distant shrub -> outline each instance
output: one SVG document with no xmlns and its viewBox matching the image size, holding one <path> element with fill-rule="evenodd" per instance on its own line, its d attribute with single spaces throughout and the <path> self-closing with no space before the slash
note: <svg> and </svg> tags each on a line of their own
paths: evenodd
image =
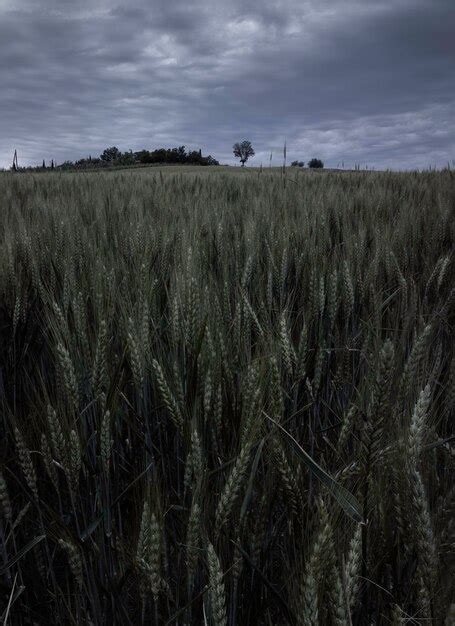
<svg viewBox="0 0 455 626">
<path fill-rule="evenodd" d="M 296 160 L 291 163 L 291 166 L 296 167 L 304 167 L 304 163 L 305 162 Z"/>
<path fill-rule="evenodd" d="M 324 166 L 324 164 L 322 160 L 316 158 L 312 158 L 308 163 L 308 167 L 311 168 L 316 169 L 325 167 Z"/>
</svg>

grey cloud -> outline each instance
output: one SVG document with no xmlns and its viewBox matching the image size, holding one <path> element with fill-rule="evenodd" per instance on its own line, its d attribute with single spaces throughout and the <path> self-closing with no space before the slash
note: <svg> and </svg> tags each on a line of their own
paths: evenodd
<svg viewBox="0 0 455 626">
<path fill-rule="evenodd" d="M 319 154 L 330 164 L 360 162 L 377 167 L 423 167 L 433 164 L 444 165 L 455 157 L 454 123 L 455 85 L 453 81 L 455 10 L 452 0 L 379 0 L 370 2 L 325 0 L 268 2 L 193 2 L 157 0 L 151 3 L 69 2 L 57 4 L 48 0 L 33 2 L 0 3 L 0 166 L 8 166 L 15 147 L 25 163 L 38 163 L 44 158 L 61 160 L 99 153 L 107 145 L 116 144 L 123 149 L 183 144 L 200 148 L 225 162 L 233 162 L 231 146 L 234 141 L 248 136 L 257 149 L 256 164 L 287 139 L 289 157 L 306 159 Z"/>
</svg>

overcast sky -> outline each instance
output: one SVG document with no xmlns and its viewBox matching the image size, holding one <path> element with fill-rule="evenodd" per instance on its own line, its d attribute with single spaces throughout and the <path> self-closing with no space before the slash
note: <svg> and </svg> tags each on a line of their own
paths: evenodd
<svg viewBox="0 0 455 626">
<path fill-rule="evenodd" d="M 9 166 L 16 148 L 21 166 L 55 158 L 56 162 L 99 154 L 106 146 L 117 145 L 121 150 L 183 145 L 201 149 L 223 162 L 235 163 L 231 146 L 236 140 L 250 139 L 257 151 L 251 165 L 268 164 L 271 149 L 275 165 L 281 164 L 284 140 L 288 147 L 288 160 L 320 157 L 329 165 L 360 163 L 378 168 L 423 168 L 455 163 L 455 0 L 148 0 L 0 0 L 0 166 Z"/>
</svg>

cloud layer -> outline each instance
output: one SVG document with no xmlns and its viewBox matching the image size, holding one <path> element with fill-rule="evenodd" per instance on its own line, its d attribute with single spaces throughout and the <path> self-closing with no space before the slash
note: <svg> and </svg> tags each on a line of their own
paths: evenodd
<svg viewBox="0 0 455 626">
<path fill-rule="evenodd" d="M 14 148 L 18 150 L 20 164 L 32 164 L 53 158 L 59 162 L 101 152 L 107 145 L 117 145 L 121 150 L 183 145 L 210 153 L 223 162 L 233 163 L 232 143 L 248 137 L 256 148 L 255 164 L 267 163 L 272 150 L 276 165 L 281 161 L 283 144 L 286 139 L 289 159 L 322 157 L 328 165 L 361 163 L 370 167 L 420 168 L 444 165 L 455 160 L 455 83 L 453 70 L 455 59 L 455 5 L 453 0 L 261 0 L 243 1 L 155 0 L 151 3 L 137 1 L 69 0 L 0 0 L 0 166 L 9 166 Z"/>
</svg>

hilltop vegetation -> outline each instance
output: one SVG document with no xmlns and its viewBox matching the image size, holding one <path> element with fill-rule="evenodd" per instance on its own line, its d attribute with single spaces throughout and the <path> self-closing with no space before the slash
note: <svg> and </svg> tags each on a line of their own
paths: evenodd
<svg viewBox="0 0 455 626">
<path fill-rule="evenodd" d="M 195 165 L 208 166 L 219 165 L 219 162 L 210 155 L 204 157 L 201 150 L 186 151 L 185 146 L 155 149 L 151 151 L 146 149 L 134 152 L 130 150 L 124 152 L 113 146 L 105 149 L 99 157 L 92 158 L 91 156 L 74 161 L 67 160 L 60 164 L 55 165 L 53 160 L 48 164 L 43 160 L 42 166 L 21 168 L 14 164 L 12 170 L 19 171 L 65 170 L 77 170 L 119 168 L 142 165 L 176 165 Z"/>
<path fill-rule="evenodd" d="M 11 624 L 136 624 L 284 625 L 405 624 L 411 619 L 443 624 L 454 596 L 455 509 L 453 423 L 455 403 L 454 322 L 455 178 L 451 172 L 294 175 L 292 180 L 275 171 L 245 171 L 243 176 L 158 174 L 141 171 L 46 176 L 3 174 L 0 201 L 0 403 L 1 605 Z"/>
</svg>

